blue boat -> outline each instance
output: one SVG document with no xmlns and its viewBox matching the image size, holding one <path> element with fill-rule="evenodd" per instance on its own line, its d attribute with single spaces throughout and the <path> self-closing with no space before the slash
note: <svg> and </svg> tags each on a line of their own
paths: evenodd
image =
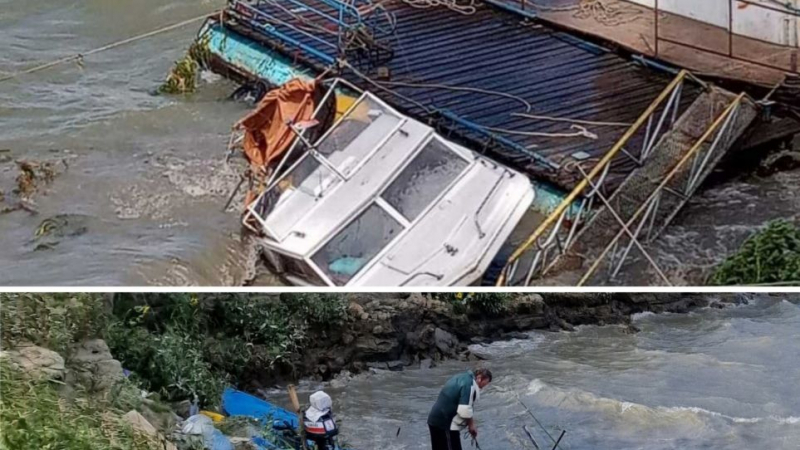
<svg viewBox="0 0 800 450">
<path fill-rule="evenodd" d="M 222 412 L 231 417 L 248 417 L 259 421 L 266 431 L 262 435 L 253 438 L 252 442 L 261 449 L 269 450 L 302 449 L 299 433 L 299 419 L 297 414 L 254 396 L 228 387 L 222 395 Z M 306 448 L 313 449 L 317 448 L 315 441 L 307 440 Z M 345 450 L 336 445 L 333 450 Z"/>
</svg>

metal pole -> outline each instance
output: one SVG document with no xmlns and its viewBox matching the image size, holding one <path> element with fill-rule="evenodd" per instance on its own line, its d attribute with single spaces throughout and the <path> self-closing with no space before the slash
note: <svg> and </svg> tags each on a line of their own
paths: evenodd
<svg viewBox="0 0 800 450">
<path fill-rule="evenodd" d="M 654 13 L 654 29 L 655 37 L 654 35 L 655 43 L 655 57 L 659 57 L 659 0 L 655 0 Z"/>
<path fill-rule="evenodd" d="M 729 0 L 729 24 L 728 28 L 729 34 L 729 56 L 734 57 L 733 44 L 733 30 L 733 0 Z"/>
<path fill-rule="evenodd" d="M 556 450 L 559 444 L 566 432 L 567 431 L 563 430 L 562 431 L 552 450 Z"/>
</svg>

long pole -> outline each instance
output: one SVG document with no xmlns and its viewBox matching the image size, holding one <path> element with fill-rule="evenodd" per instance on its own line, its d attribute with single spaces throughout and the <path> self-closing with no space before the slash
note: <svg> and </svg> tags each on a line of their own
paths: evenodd
<svg viewBox="0 0 800 450">
<path fill-rule="evenodd" d="M 729 35 L 729 56 L 733 57 L 734 55 L 733 45 L 734 41 L 733 34 L 734 30 L 733 25 L 733 0 L 729 0 L 729 23 L 728 27 Z"/>
<path fill-rule="evenodd" d="M 301 441 L 302 449 L 307 450 L 307 445 L 304 427 L 304 423 L 302 411 L 300 405 L 295 386 L 293 385 L 289 385 L 288 388 L 289 397 L 293 407 L 298 416 L 299 430 Z"/>
<path fill-rule="evenodd" d="M 558 446 L 566 432 L 567 431 L 563 430 L 562 431 L 559 437 L 555 443 L 552 449 L 552 450 L 556 450 Z"/>
<path fill-rule="evenodd" d="M 659 57 L 659 0 L 655 0 L 654 11 L 654 28 L 655 50 L 655 57 Z"/>
</svg>

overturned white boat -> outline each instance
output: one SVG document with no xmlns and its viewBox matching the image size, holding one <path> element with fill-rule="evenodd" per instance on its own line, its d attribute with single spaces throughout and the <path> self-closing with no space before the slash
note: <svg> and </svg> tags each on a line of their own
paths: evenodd
<svg viewBox="0 0 800 450">
<path fill-rule="evenodd" d="M 246 207 L 245 223 L 260 223 L 268 260 L 275 270 L 293 284 L 333 286 L 438 286 L 469 285 L 478 282 L 505 241 L 532 203 L 535 191 L 527 177 L 439 136 L 432 128 L 397 112 L 371 93 L 366 92 L 314 143 L 303 138 L 305 124 L 295 124 L 299 137 L 289 151 L 285 161 L 291 160 L 291 154 L 301 155 Z"/>
</svg>

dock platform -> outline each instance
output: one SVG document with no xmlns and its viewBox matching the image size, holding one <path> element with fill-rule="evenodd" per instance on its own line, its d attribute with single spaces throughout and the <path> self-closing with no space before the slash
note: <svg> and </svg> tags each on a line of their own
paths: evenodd
<svg viewBox="0 0 800 450">
<path fill-rule="evenodd" d="M 330 61 L 346 59 L 350 67 L 342 75 L 361 88 L 376 92 L 398 109 L 436 127 L 444 134 L 536 178 L 544 179 L 568 191 L 574 188 L 583 177 L 574 168 L 574 162 L 590 163 L 606 154 L 674 78 L 668 67 L 655 70 L 552 27 L 529 21 L 523 17 L 488 5 L 478 6 L 473 14 L 462 14 L 444 7 L 415 8 L 400 0 L 380 3 L 395 25 L 390 37 L 383 36 L 383 56 L 376 59 L 352 57 L 328 50 L 323 40 L 332 40 L 331 35 L 323 30 L 327 25 L 308 14 L 281 19 L 297 26 L 281 30 L 282 38 L 276 38 L 275 29 L 237 14 L 231 5 L 224 25 L 320 72 L 331 66 Z M 607 187 L 611 189 L 623 181 L 635 166 L 629 158 L 620 157 L 611 165 Z M 248 2 L 251 7 L 275 15 L 278 0 Z M 681 98 L 681 108 L 686 108 L 699 94 L 700 88 L 688 85 Z"/>
</svg>

